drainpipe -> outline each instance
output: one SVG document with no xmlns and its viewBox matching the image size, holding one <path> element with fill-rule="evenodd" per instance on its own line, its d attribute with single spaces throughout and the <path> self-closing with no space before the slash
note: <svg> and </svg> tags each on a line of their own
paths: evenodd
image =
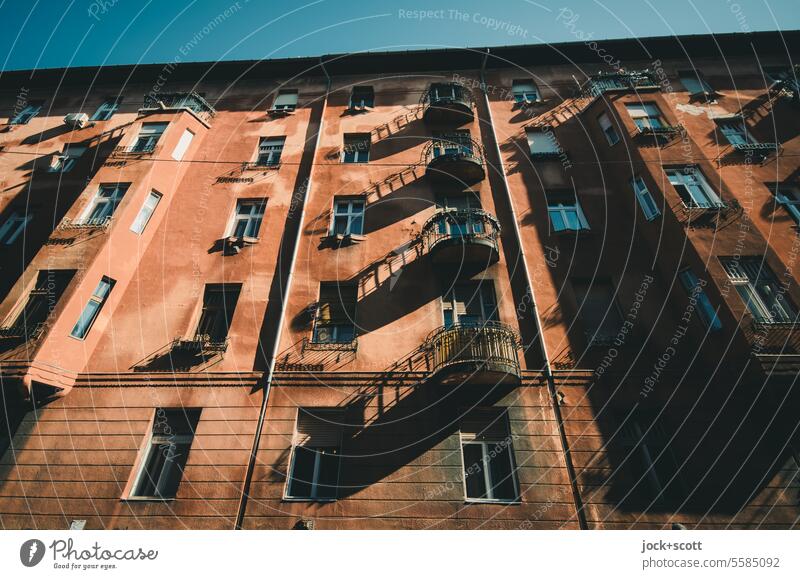
<svg viewBox="0 0 800 579">
<path fill-rule="evenodd" d="M 570 482 L 576 514 L 581 529 L 588 529 L 586 518 L 568 443 L 563 420 L 557 396 L 555 381 L 552 373 L 540 318 L 537 306 L 530 272 L 525 255 L 522 237 L 513 200 L 495 130 L 485 80 L 485 70 L 490 51 L 486 49 L 480 72 L 481 89 L 483 93 L 489 126 L 494 144 L 494 148 L 498 161 L 498 166 L 509 205 L 514 232 L 518 245 L 526 283 L 531 298 L 532 314 L 536 326 L 537 340 L 544 362 L 543 370 L 547 383 L 552 409 L 558 425 L 560 441 Z"/>
<path fill-rule="evenodd" d="M 307 201 L 312 182 L 314 164 L 312 160 L 311 170 L 303 192 L 300 207 L 300 213 L 297 223 L 296 237 L 289 265 L 286 283 L 286 288 L 283 294 L 279 320 L 274 341 L 270 352 L 269 365 L 265 382 L 258 420 L 239 502 L 234 529 L 239 531 L 242 527 L 248 499 L 265 419 L 265 415 L 274 375 L 277 353 L 285 321 L 288 298 L 294 275 L 294 271 L 300 243 L 302 226 L 304 222 Z M 320 58 L 320 66 L 326 77 L 326 90 L 323 102 L 319 125 L 314 145 L 314 156 L 318 149 L 321 135 L 323 130 L 324 118 L 331 86 L 331 79 L 324 65 L 322 58 Z"/>
</svg>

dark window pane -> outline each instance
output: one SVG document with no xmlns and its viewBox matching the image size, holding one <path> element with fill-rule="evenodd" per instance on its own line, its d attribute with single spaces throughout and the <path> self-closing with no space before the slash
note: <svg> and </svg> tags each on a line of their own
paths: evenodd
<svg viewBox="0 0 800 579">
<path fill-rule="evenodd" d="M 486 498 L 486 491 L 483 466 L 481 445 L 477 444 L 464 444 L 463 448 L 465 475 L 467 493 L 467 497 L 472 498 Z"/>
<path fill-rule="evenodd" d="M 338 475 L 339 467 L 339 456 L 336 449 L 319 449 L 318 451 L 320 458 L 317 486 L 317 498 L 335 498 L 337 494 Z"/>
<path fill-rule="evenodd" d="M 135 492 L 136 496 L 156 496 L 156 487 L 166 459 L 166 448 L 163 448 L 157 444 L 151 444 L 140 482 Z"/>
<path fill-rule="evenodd" d="M 315 459 L 315 451 L 298 445 L 295 450 L 292 470 L 290 474 L 289 491 L 289 496 L 293 497 L 310 498 L 311 494 L 311 483 L 313 478 Z"/>
<path fill-rule="evenodd" d="M 494 453 L 494 457 L 489 459 L 489 466 L 493 490 L 493 498 L 505 500 L 513 500 L 517 498 L 514 486 L 510 448 L 507 443 L 499 443 L 494 446 L 489 446 L 488 451 L 490 455 Z"/>
</svg>

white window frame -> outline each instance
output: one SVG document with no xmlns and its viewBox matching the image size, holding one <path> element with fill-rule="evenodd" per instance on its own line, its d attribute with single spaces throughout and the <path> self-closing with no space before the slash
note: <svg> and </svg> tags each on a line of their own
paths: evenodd
<svg viewBox="0 0 800 579">
<path fill-rule="evenodd" d="M 442 325 L 447 326 L 447 312 L 450 312 L 452 320 L 451 327 L 463 324 L 459 319 L 458 306 L 459 302 L 456 295 L 457 288 L 461 287 L 474 286 L 475 290 L 473 294 L 479 300 L 480 312 L 480 319 L 477 325 L 484 325 L 490 322 L 499 322 L 499 306 L 493 281 L 489 279 L 485 279 L 480 281 L 464 282 L 453 284 L 449 289 L 441 298 L 441 305 Z M 487 312 L 487 305 L 490 301 L 493 307 Z M 465 300 L 464 305 L 466 309 L 467 302 Z"/>
<path fill-rule="evenodd" d="M 541 100 L 541 96 L 537 86 L 533 79 L 516 79 L 512 81 L 512 93 L 515 103 L 520 104 L 532 104 Z"/>
<path fill-rule="evenodd" d="M 637 175 L 630 180 L 630 183 L 640 208 L 646 220 L 651 221 L 660 216 L 661 212 L 654 199 L 641 176 Z"/>
<path fill-rule="evenodd" d="M 714 90 L 706 80 L 702 72 L 694 70 L 678 71 L 679 80 L 683 86 L 691 96 L 699 96 L 703 95 L 707 96 L 716 94 Z"/>
<path fill-rule="evenodd" d="M 155 190 L 151 190 L 145 199 L 137 215 L 131 225 L 130 230 L 140 236 L 144 232 L 158 205 L 163 195 Z"/>
<path fill-rule="evenodd" d="M 682 200 L 684 206 L 692 208 L 721 208 L 725 206 L 721 199 L 707 181 L 702 171 L 697 166 L 691 165 L 692 166 L 670 167 L 665 169 L 668 179 L 673 186 L 682 185 L 686 188 L 688 194 L 694 203 L 693 205 L 688 205 Z M 693 193 L 692 187 L 702 190 L 704 199 L 697 199 Z"/>
<path fill-rule="evenodd" d="M 338 443 L 337 448 L 339 452 L 337 466 L 336 483 L 337 497 L 318 497 L 320 459 L 321 455 L 319 451 L 320 447 L 308 446 L 298 443 L 299 434 L 298 430 L 300 413 L 304 411 L 316 417 L 326 414 L 339 417 L 337 409 L 299 407 L 296 411 L 289 466 L 284 487 L 283 500 L 297 502 L 311 502 L 326 503 L 338 501 L 339 484 L 341 479 L 343 430 L 341 426 L 338 427 Z M 290 485 L 294 472 L 296 456 L 296 450 L 298 446 L 309 450 L 313 449 L 315 456 L 314 469 L 313 471 L 309 496 L 298 496 L 290 495 Z"/>
<path fill-rule="evenodd" d="M 272 110 L 277 111 L 295 111 L 298 105 L 299 95 L 298 91 L 293 89 L 287 89 L 285 90 L 280 90 L 275 99 L 272 106 Z"/>
<path fill-rule="evenodd" d="M 256 166 L 279 166 L 281 157 L 285 146 L 285 136 L 280 136 L 276 137 L 260 137 L 256 160 Z M 262 162 L 262 157 L 266 157 L 266 162 Z"/>
<path fill-rule="evenodd" d="M 244 198 L 236 200 L 236 204 L 233 211 L 233 215 L 229 224 L 226 237 L 235 237 L 239 222 L 246 222 L 244 237 L 249 237 L 255 239 L 259 239 L 260 234 L 266 209 L 267 199 L 263 198 Z M 247 235 L 246 232 L 254 226 L 256 235 Z M 250 207 L 247 213 L 242 211 L 244 207 Z"/>
<path fill-rule="evenodd" d="M 576 196 L 568 199 L 568 194 L 555 194 L 556 199 L 550 199 L 548 195 L 547 204 L 548 218 L 550 226 L 554 232 L 564 232 L 590 230 L 590 227 L 584 214 L 579 200 Z M 567 224 L 570 220 L 566 219 L 566 215 L 576 214 L 579 224 L 578 228 L 569 227 Z M 552 213 L 560 213 L 561 219 L 565 226 L 562 228 L 557 228 L 552 218 Z"/>
<path fill-rule="evenodd" d="M 347 197 L 334 197 L 333 202 L 333 209 L 330 227 L 330 235 L 339 235 L 336 231 L 336 224 L 337 218 L 342 218 L 346 219 L 346 224 L 345 231 L 341 235 L 363 235 L 364 227 L 364 221 L 366 209 L 366 198 L 363 196 L 349 196 Z M 361 222 L 360 232 L 352 232 L 353 222 L 360 218 Z M 356 211 L 353 207 L 355 203 L 361 203 L 361 209 Z M 339 206 L 344 206 L 345 212 L 339 212 Z"/>
<path fill-rule="evenodd" d="M 105 99 L 98 107 L 90 120 L 95 121 L 107 121 L 115 114 L 119 107 L 120 99 Z"/>
<path fill-rule="evenodd" d="M 563 153 L 552 129 L 547 130 L 539 129 L 526 129 L 526 135 L 531 156 L 557 156 Z M 538 139 L 535 135 L 539 135 Z"/>
<path fill-rule="evenodd" d="M 101 184 L 98 188 L 93 197 L 82 213 L 80 218 L 77 224 L 90 225 L 103 225 L 112 218 L 118 207 L 128 188 L 129 184 L 115 184 L 111 185 L 105 184 Z M 89 218 L 100 205 L 106 205 L 111 207 L 109 211 L 104 209 L 105 214 L 100 217 Z M 110 189 L 115 190 L 111 196 L 103 196 L 102 193 Z"/>
<path fill-rule="evenodd" d="M 343 137 L 343 144 L 341 162 L 348 164 L 356 164 L 360 163 L 365 164 L 369 162 L 371 144 L 369 134 L 363 133 L 346 133 Z M 352 160 L 347 160 L 347 155 L 349 151 L 349 147 L 354 147 L 353 151 L 354 155 Z M 366 147 L 361 146 L 366 142 Z"/>
<path fill-rule="evenodd" d="M 70 337 L 80 340 L 84 340 L 91 330 L 94 324 L 99 316 L 113 289 L 116 281 L 107 276 L 102 276 L 100 281 L 93 292 L 80 314 L 70 333 Z M 97 308 L 93 311 L 91 316 L 82 333 L 78 334 L 75 333 L 81 320 L 92 304 L 97 304 Z"/>
<path fill-rule="evenodd" d="M 786 320 L 775 319 L 768 305 L 762 297 L 758 289 L 760 285 L 769 284 L 771 292 L 783 296 L 776 301 L 784 304 L 784 313 L 791 319 L 791 313 L 795 313 L 795 320 L 788 320 L 797 324 L 797 311 L 795 305 L 790 301 L 789 297 L 779 292 L 780 284 L 773 271 L 762 256 L 743 256 L 738 259 L 730 258 L 720 258 L 730 282 L 737 290 L 747 310 L 756 322 L 767 325 L 786 322 Z M 758 263 L 756 279 L 751 279 L 742 265 L 745 261 L 751 264 Z M 746 288 L 746 298 L 739 289 L 741 287 Z"/>
<path fill-rule="evenodd" d="M 29 213 L 22 214 L 15 209 L 5 222 L 0 229 L 0 243 L 7 245 L 12 245 L 27 226 L 27 225 L 33 218 L 33 213 Z"/>
<path fill-rule="evenodd" d="M 598 116 L 598 123 L 609 145 L 609 146 L 613 146 L 621 141 L 621 137 L 612 123 L 610 118 L 605 111 Z"/>
<path fill-rule="evenodd" d="M 510 433 L 505 439 L 499 439 L 479 440 L 459 430 L 459 437 L 460 451 L 462 463 L 461 467 L 463 492 L 464 492 L 465 502 L 474 503 L 517 504 L 522 500 L 518 481 L 517 467 L 514 459 L 513 438 Z M 515 498 L 511 499 L 496 498 L 492 496 L 494 492 L 488 460 L 490 449 L 498 445 L 502 445 L 508 448 L 508 457 L 510 461 L 510 469 Z M 466 469 L 466 459 L 464 449 L 465 445 L 481 445 L 482 467 L 487 498 L 472 497 L 468 496 Z"/>
<path fill-rule="evenodd" d="M 643 102 L 639 103 L 626 103 L 626 110 L 636 126 L 638 130 L 642 131 L 650 129 L 655 129 L 664 128 L 665 124 L 663 120 L 663 115 L 657 104 L 653 102 Z"/>
<path fill-rule="evenodd" d="M 186 153 L 192 142 L 195 135 L 191 130 L 185 129 L 174 149 L 171 155 L 172 158 L 177 161 L 181 161 Z"/>
<path fill-rule="evenodd" d="M 135 138 L 129 148 L 130 151 L 135 152 L 149 153 L 154 151 L 158 143 L 168 128 L 169 123 L 165 122 L 153 122 L 151 123 L 143 123 L 140 128 Z M 159 127 L 161 130 L 157 130 Z"/>
<path fill-rule="evenodd" d="M 694 273 L 691 268 L 686 268 L 678 272 L 678 278 L 687 294 L 690 298 L 694 297 L 700 307 L 698 309 L 702 320 L 706 327 L 711 331 L 717 331 L 722 329 L 722 324 L 716 311 L 701 284 L 699 279 Z"/>
<path fill-rule="evenodd" d="M 147 463 L 154 446 L 158 446 L 154 452 L 164 452 L 164 447 L 172 442 L 174 444 L 188 444 L 190 449 L 195 437 L 196 431 L 190 434 L 172 435 L 155 434 L 153 430 L 158 416 L 158 410 L 177 410 L 169 407 L 160 407 L 155 409 L 153 416 L 150 422 L 148 433 L 145 438 L 145 443 L 141 449 L 131 482 L 129 490 L 125 496 L 125 500 L 166 501 L 176 500 L 174 496 L 166 497 L 162 495 L 144 495 L 136 494 L 137 489 L 141 485 Z M 162 469 L 156 488 L 158 488 L 160 482 L 165 473 L 166 469 Z"/>
</svg>

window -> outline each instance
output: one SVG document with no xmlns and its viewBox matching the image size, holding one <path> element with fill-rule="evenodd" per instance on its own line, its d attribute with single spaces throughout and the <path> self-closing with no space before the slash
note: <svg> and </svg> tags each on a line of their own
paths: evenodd
<svg viewBox="0 0 800 579">
<path fill-rule="evenodd" d="M 578 315 L 584 327 L 586 338 L 590 345 L 608 344 L 615 338 L 622 325 L 622 317 L 616 302 L 614 288 L 610 280 L 600 278 L 591 280 L 572 280 L 571 283 L 574 290 L 578 308 Z"/>
<path fill-rule="evenodd" d="M 740 145 L 752 144 L 756 142 L 750 135 L 746 129 L 744 124 L 741 119 L 730 118 L 728 119 L 717 119 L 716 122 L 720 130 L 730 144 L 735 146 Z"/>
<path fill-rule="evenodd" d="M 573 192 L 567 191 L 554 191 L 547 193 L 548 212 L 553 232 L 589 230 L 589 225 L 582 211 L 579 201 Z"/>
<path fill-rule="evenodd" d="M 526 131 L 530 152 L 533 157 L 549 157 L 558 156 L 562 153 L 560 147 L 551 129 L 528 129 Z"/>
<path fill-rule="evenodd" d="M 39 101 L 30 101 L 25 107 L 14 115 L 10 120 L 8 124 L 13 125 L 21 125 L 29 123 L 30 120 L 39 114 L 43 106 L 43 102 Z"/>
<path fill-rule="evenodd" d="M 120 102 L 123 98 L 119 97 L 120 98 L 113 98 L 105 100 L 98 108 L 92 116 L 91 121 L 105 121 L 110 119 L 115 113 L 118 110 Z"/>
<path fill-rule="evenodd" d="M 65 173 L 70 171 L 74 166 L 76 162 L 83 154 L 86 151 L 87 147 L 73 144 L 66 144 L 64 147 L 63 152 L 55 157 L 49 169 L 50 172 L 58 172 Z"/>
<path fill-rule="evenodd" d="M 781 204 L 794 220 L 800 225 L 800 187 L 792 185 L 779 184 L 775 186 L 775 194 L 777 202 Z M 2 239 L 2 235 L 0 232 L 0 239 Z"/>
<path fill-rule="evenodd" d="M 342 163 L 367 163 L 369 160 L 369 156 L 371 136 L 367 133 L 351 133 L 344 135 L 344 143 L 342 159 Z"/>
<path fill-rule="evenodd" d="M 26 299 L 19 304 L 9 315 L 3 328 L 8 333 L 28 338 L 37 335 L 52 311 L 53 311 L 75 273 L 75 270 L 39 270 L 34 285 L 29 291 Z"/>
<path fill-rule="evenodd" d="M 620 141 L 620 137 L 607 114 L 603 112 L 598 118 L 598 122 L 606 138 L 609 145 L 613 146 Z"/>
<path fill-rule="evenodd" d="M 686 166 L 668 169 L 665 169 L 670 182 L 674 187 L 685 206 L 699 208 L 714 208 L 725 207 L 721 200 L 710 186 L 701 172 L 696 166 Z"/>
<path fill-rule="evenodd" d="M 679 71 L 678 73 L 680 81 L 692 97 L 699 96 L 713 96 L 715 93 L 713 89 L 705 79 L 701 72 L 692 70 L 690 71 Z"/>
<path fill-rule="evenodd" d="M 484 222 L 479 216 L 470 214 L 470 210 L 481 210 L 480 200 L 477 194 L 470 192 L 465 194 L 441 195 L 437 196 L 437 206 L 447 212 L 447 216 L 439 221 L 437 227 L 438 233 L 458 237 L 484 232 Z"/>
<path fill-rule="evenodd" d="M 635 176 L 630 182 L 635 194 L 639 205 L 646 219 L 650 221 L 654 219 L 660 215 L 660 211 L 646 185 L 640 176 Z"/>
<path fill-rule="evenodd" d="M 519 495 L 513 456 L 512 438 L 509 431 L 507 414 L 493 409 L 473 411 L 463 420 L 460 427 L 460 434 L 464 473 L 464 480 L 466 499 L 472 501 L 503 502 L 513 502 L 519 500 Z"/>
<path fill-rule="evenodd" d="M 159 202 L 162 196 L 161 194 L 155 191 L 151 191 L 148 195 L 140 210 L 132 224 L 130 230 L 137 234 L 143 233 Z"/>
<path fill-rule="evenodd" d="M 462 85 L 455 83 L 434 83 L 430 85 L 429 96 L 431 102 L 454 100 L 460 100 L 464 99 L 464 88 Z"/>
<path fill-rule="evenodd" d="M 626 108 L 630 116 L 633 120 L 639 131 L 644 132 L 653 129 L 659 129 L 665 127 L 661 117 L 661 113 L 658 107 L 653 103 L 638 103 L 634 104 L 626 104 Z"/>
<path fill-rule="evenodd" d="M 130 496 L 136 498 L 151 498 L 166 499 L 175 497 L 181 480 L 200 415 L 200 409 L 168 408 L 158 408 L 155 414 L 145 453 L 141 461 Z"/>
<path fill-rule="evenodd" d="M 722 326 L 715 309 L 711 303 L 703 287 L 705 284 L 700 281 L 691 269 L 684 269 L 679 274 L 680 281 L 690 298 L 694 298 L 699 306 L 698 309 L 700 316 L 705 325 L 712 331 L 720 330 Z"/>
<path fill-rule="evenodd" d="M 333 410 L 300 408 L 297 415 L 292 454 L 286 493 L 286 498 L 312 500 L 334 500 L 337 496 L 340 465 L 342 431 L 340 413 Z"/>
<path fill-rule="evenodd" d="M 512 92 L 515 103 L 522 104 L 529 104 L 540 100 L 539 92 L 533 80 L 531 79 L 512 80 Z"/>
<path fill-rule="evenodd" d="M 372 86 L 353 86 L 350 99 L 350 109 L 357 109 L 372 108 L 374 105 L 374 91 Z"/>
<path fill-rule="evenodd" d="M 332 234 L 339 235 L 363 235 L 363 228 L 365 205 L 365 201 L 363 197 L 357 197 L 355 198 L 334 198 L 334 214 L 332 226 Z"/>
<path fill-rule="evenodd" d="M 444 326 L 449 328 L 457 324 L 471 327 L 482 326 L 489 322 L 498 322 L 498 313 L 494 289 L 491 280 L 481 282 L 471 282 L 455 284 L 442 299 L 443 315 Z"/>
<path fill-rule="evenodd" d="M 0 229 L 0 243 L 7 245 L 12 245 L 24 230 L 27 225 L 33 218 L 33 214 L 28 212 L 27 213 L 20 210 L 14 210 Z"/>
<path fill-rule="evenodd" d="M 765 324 L 782 323 L 797 323 L 797 311 L 794 305 L 790 301 L 784 290 L 763 258 L 764 257 L 727 258 L 721 259 L 722 264 L 732 283 L 749 310 L 756 322 Z"/>
<path fill-rule="evenodd" d="M 101 185 L 98 191 L 81 217 L 80 223 L 86 225 L 103 225 L 110 219 L 128 188 L 128 184 L 119 184 L 115 185 Z"/>
<path fill-rule="evenodd" d="M 180 138 L 176 146 L 171 155 L 173 159 L 178 161 L 182 160 L 192 141 L 194 136 L 193 132 L 187 129 L 185 129 Z"/>
<path fill-rule="evenodd" d="M 71 336 L 76 338 L 83 339 L 87 334 L 99 314 L 111 291 L 116 281 L 106 276 L 103 276 L 97 286 L 76 323 L 71 332 Z"/>
<path fill-rule="evenodd" d="M 136 139 L 129 149 L 133 152 L 138 152 L 145 153 L 154 151 L 157 143 L 167 127 L 168 123 L 144 123 L 139 132 Z"/>
<path fill-rule="evenodd" d="M 241 289 L 241 284 L 208 284 L 205 288 L 201 313 L 195 336 L 204 342 L 219 343 L 226 342 L 229 330 Z"/>
<path fill-rule="evenodd" d="M 263 218 L 265 210 L 266 201 L 262 199 L 251 200 L 243 199 L 237 201 L 236 212 L 228 235 L 239 238 L 246 237 L 257 238 Z"/>
<path fill-rule="evenodd" d="M 357 296 L 357 286 L 353 284 L 348 284 L 336 282 L 323 282 L 320 286 L 320 293 L 316 313 L 312 339 L 312 343 L 336 343 L 345 344 L 353 342 L 356 338 L 355 323 Z"/>
<path fill-rule="evenodd" d="M 659 504 L 672 504 L 682 501 L 685 496 L 685 492 L 680 474 L 681 469 L 669 445 L 670 437 L 666 434 L 661 421 L 656 417 L 641 413 L 638 417 L 624 417 L 616 438 L 617 443 L 623 448 L 623 463 L 630 474 L 630 478 L 635 482 L 631 492 L 643 493 L 647 502 L 655 502 Z"/>
<path fill-rule="evenodd" d="M 260 139 L 258 156 L 256 164 L 260 166 L 275 166 L 279 165 L 281 156 L 285 142 L 285 137 L 263 137 Z"/>
<path fill-rule="evenodd" d="M 298 103 L 298 90 L 280 90 L 273 104 L 272 110 L 277 111 L 284 111 L 288 112 L 295 111 Z"/>
</svg>

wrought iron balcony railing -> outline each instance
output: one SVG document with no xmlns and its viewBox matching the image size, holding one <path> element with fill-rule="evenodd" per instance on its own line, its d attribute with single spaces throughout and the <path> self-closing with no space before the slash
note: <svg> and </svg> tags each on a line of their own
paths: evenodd
<svg viewBox="0 0 800 579">
<path fill-rule="evenodd" d="M 445 83 L 432 83 L 423 95 L 421 101 L 423 112 L 423 117 L 426 121 L 439 122 L 464 122 L 471 121 L 474 115 L 473 109 L 474 99 L 471 90 L 462 84 L 453 82 Z"/>
<path fill-rule="evenodd" d="M 479 143 L 472 139 L 454 135 L 451 141 L 445 137 L 432 140 L 424 147 L 422 154 L 422 162 L 427 166 L 426 175 L 432 178 L 441 180 L 454 179 L 463 183 L 474 183 L 485 178 L 484 158 L 483 149 Z"/>
<path fill-rule="evenodd" d="M 112 216 L 106 216 L 104 217 L 72 220 L 68 218 L 64 218 L 58 228 L 60 230 L 106 230 L 111 224 L 112 220 Z"/>
<path fill-rule="evenodd" d="M 153 93 L 145 95 L 143 105 L 139 112 L 142 113 L 147 113 L 159 111 L 169 111 L 190 110 L 199 118 L 208 123 L 213 119 L 216 114 L 214 107 L 209 104 L 203 97 L 194 91 L 182 93 Z"/>
<path fill-rule="evenodd" d="M 153 156 L 161 149 L 156 143 L 138 144 L 135 143 L 131 145 L 115 147 L 112 152 L 112 156 L 121 157 Z"/>
<path fill-rule="evenodd" d="M 457 324 L 449 327 L 442 327 L 429 334 L 425 344 L 430 355 L 432 374 L 439 376 L 441 383 L 462 382 L 496 383 L 519 380 L 520 368 L 518 356 L 519 342 L 517 334 L 509 327 L 498 322 L 485 322 L 480 325 Z"/>
<path fill-rule="evenodd" d="M 218 354 L 224 353 L 227 349 L 229 341 L 228 337 L 221 339 L 214 338 L 207 334 L 196 334 L 194 337 L 188 338 L 179 337 L 174 339 L 172 343 L 172 350 L 181 351 L 197 355 Z"/>
<path fill-rule="evenodd" d="M 7 327 L 0 328 L 0 340 L 18 340 L 22 341 L 35 339 L 40 337 L 44 332 L 47 326 L 45 322 L 33 323 L 26 323 L 23 321 Z"/>
<path fill-rule="evenodd" d="M 753 345 L 754 354 L 782 355 L 800 355 L 800 323 L 790 322 L 774 322 L 759 320 L 753 320 L 748 332 L 749 338 Z"/>
<path fill-rule="evenodd" d="M 654 75 L 648 70 L 638 71 L 606 73 L 602 73 L 590 76 L 589 80 L 582 86 L 582 92 L 590 96 L 597 96 L 603 93 L 611 91 L 633 91 L 645 89 L 658 89 L 659 85 Z"/>
<path fill-rule="evenodd" d="M 497 239 L 500 232 L 500 224 L 494 216 L 480 209 L 459 210 L 455 209 L 443 209 L 434 214 L 422 227 L 421 234 L 425 249 L 437 263 L 452 262 L 459 263 L 463 261 L 493 263 L 499 258 L 499 252 Z"/>
</svg>

